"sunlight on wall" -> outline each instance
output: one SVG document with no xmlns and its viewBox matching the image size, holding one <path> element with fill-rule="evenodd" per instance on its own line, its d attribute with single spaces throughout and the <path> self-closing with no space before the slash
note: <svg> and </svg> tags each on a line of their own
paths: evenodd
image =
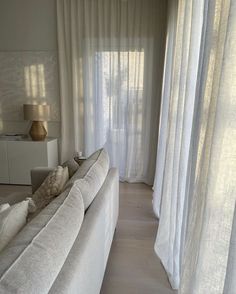
<svg viewBox="0 0 236 294">
<path fill-rule="evenodd" d="M 25 88 L 27 97 L 28 97 L 37 98 L 35 97 L 45 98 L 46 94 L 45 87 L 45 77 L 44 66 L 43 64 L 39 64 L 37 65 L 33 65 L 27 66 L 24 68 Z"/>
</svg>

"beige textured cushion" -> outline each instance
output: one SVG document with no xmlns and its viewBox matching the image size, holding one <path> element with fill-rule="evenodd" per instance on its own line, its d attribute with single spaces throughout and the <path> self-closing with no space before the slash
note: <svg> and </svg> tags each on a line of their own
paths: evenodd
<svg viewBox="0 0 236 294">
<path fill-rule="evenodd" d="M 49 204 L 52 199 L 60 194 L 66 182 L 68 181 L 69 177 L 68 168 L 59 166 L 56 168 L 51 172 L 49 174 L 46 178 L 42 184 L 32 196 L 32 199 L 30 199 L 29 206 L 29 212 L 35 212 L 35 211 L 44 207 Z"/>
<path fill-rule="evenodd" d="M 23 201 L 21 202 L 16 204 L 10 207 L 9 205 L 5 204 L 1 205 L 2 212 L 0 214 L 0 252 L 10 241 L 22 228 L 26 223 L 26 219 L 28 214 L 28 201 Z"/>
<path fill-rule="evenodd" d="M 73 158 L 69 160 L 62 164 L 64 165 L 61 166 L 66 167 L 68 167 L 69 177 L 70 179 L 78 169 L 79 167 L 79 165 Z"/>
<path fill-rule="evenodd" d="M 69 174 L 68 167 L 63 167 L 63 171 L 61 179 L 61 185 L 59 187 L 59 191 L 58 195 L 61 193 L 66 183 L 69 179 Z"/>
<path fill-rule="evenodd" d="M 85 209 L 87 209 L 95 197 L 97 193 L 101 187 L 107 175 L 109 168 L 109 157 L 105 149 L 100 149 L 94 153 L 86 160 L 83 163 L 71 179 L 67 183 L 65 187 L 67 188 L 76 183 L 80 190 L 83 198 Z"/>
</svg>

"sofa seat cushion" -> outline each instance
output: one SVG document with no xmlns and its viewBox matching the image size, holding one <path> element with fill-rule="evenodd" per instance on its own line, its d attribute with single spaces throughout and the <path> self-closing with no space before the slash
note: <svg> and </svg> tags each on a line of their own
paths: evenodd
<svg viewBox="0 0 236 294">
<path fill-rule="evenodd" d="M 100 149 L 94 153 L 86 160 L 82 164 L 77 171 L 73 176 L 67 183 L 65 187 L 67 188 L 76 183 L 80 190 L 83 198 L 84 204 L 84 208 L 87 209 L 95 197 L 97 193 L 100 189 L 107 175 L 109 168 L 109 157 L 105 149 Z"/>
<path fill-rule="evenodd" d="M 56 198 L 31 221 L 20 232 L 7 246 L 0 254 L 0 293 L 35 293 L 36 290 L 38 294 L 48 292 L 61 269 L 68 255 L 79 232 L 84 216 L 84 209 L 83 200 L 79 190 L 75 184 L 71 189 L 66 190 Z"/>
</svg>

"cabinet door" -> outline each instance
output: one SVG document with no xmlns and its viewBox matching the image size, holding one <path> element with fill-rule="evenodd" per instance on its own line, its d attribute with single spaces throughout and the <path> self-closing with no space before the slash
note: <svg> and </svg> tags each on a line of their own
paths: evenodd
<svg viewBox="0 0 236 294">
<path fill-rule="evenodd" d="M 7 149 L 7 142 L 3 141 L 0 141 L 0 183 L 7 184 L 9 184 L 9 179 L 8 166 Z"/>
<path fill-rule="evenodd" d="M 30 185 L 31 183 L 30 172 L 32 168 L 39 166 L 48 166 L 47 157 L 47 145 L 43 142 L 26 142 L 16 141 L 12 142 L 8 141 L 8 152 L 9 172 L 10 184 L 23 184 Z"/>
</svg>

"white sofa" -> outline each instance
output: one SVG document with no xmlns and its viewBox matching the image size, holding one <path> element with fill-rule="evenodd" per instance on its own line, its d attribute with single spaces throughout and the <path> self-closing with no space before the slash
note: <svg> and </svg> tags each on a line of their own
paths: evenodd
<svg viewBox="0 0 236 294">
<path fill-rule="evenodd" d="M 0 254 L 0 293 L 22 293 L 26 294 L 35 293 L 53 293 L 58 294 L 63 293 L 74 294 L 98 294 L 100 291 L 108 257 L 118 217 L 119 197 L 119 183 L 117 170 L 113 168 L 109 169 L 109 160 L 106 152 L 102 149 L 86 160 L 67 184 L 63 193 L 56 198 L 22 229 L 19 233 Z M 32 187 L 34 192 L 50 170 L 40 168 L 32 171 Z M 16 200 L 16 195 L 1 199 L 1 203 L 6 202 L 11 204 L 21 201 L 27 195 L 18 195 Z M 85 215 L 83 212 L 86 207 Z"/>
</svg>

